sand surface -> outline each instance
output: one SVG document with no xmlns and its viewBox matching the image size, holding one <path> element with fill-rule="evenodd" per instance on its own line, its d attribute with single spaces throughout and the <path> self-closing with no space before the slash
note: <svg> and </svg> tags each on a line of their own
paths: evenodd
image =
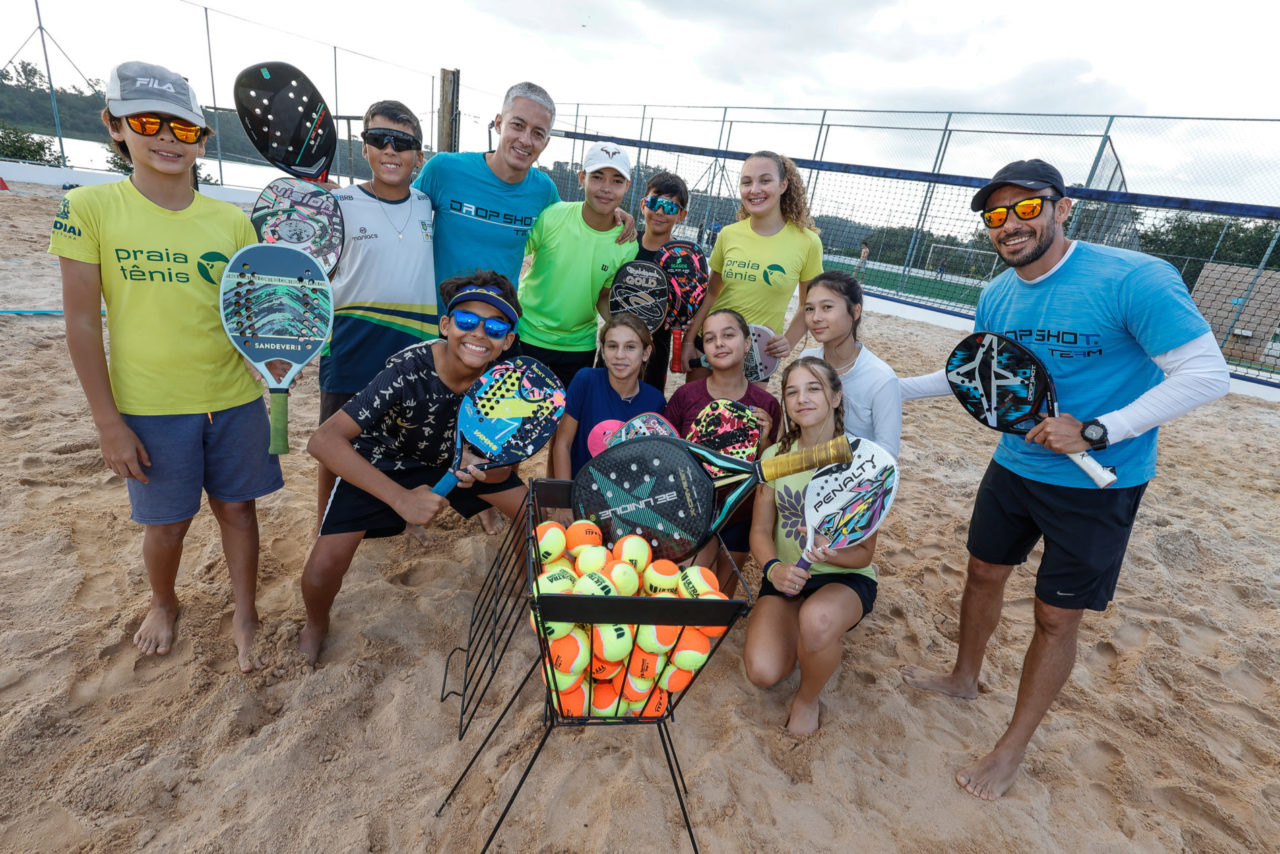
<svg viewBox="0 0 1280 854">
<path fill-rule="evenodd" d="M 299 451 L 285 459 L 286 488 L 259 502 L 262 545 L 259 596 L 263 670 L 244 677 L 235 668 L 226 564 L 207 508 L 191 526 L 179 578 L 179 640 L 167 658 L 140 658 L 131 642 L 149 597 L 140 558 L 141 528 L 130 522 L 125 485 L 104 467 L 84 398 L 70 368 L 60 318 L 1 316 L 8 354 L 0 365 L 0 528 L 0 851 L 462 851 L 479 849 L 541 735 L 542 694 L 528 687 L 454 799 L 438 819 L 435 810 L 533 659 L 533 634 L 521 626 L 466 739 L 458 741 L 458 699 L 439 700 L 448 650 L 465 645 L 472 601 L 499 543 L 450 512 L 426 545 L 401 537 L 362 546 L 334 608 L 334 632 L 317 669 L 304 665 L 294 646 L 303 616 L 298 581 L 314 522 L 314 462 Z M 1136 525 L 1115 602 L 1106 613 L 1085 616 L 1073 676 L 1031 744 L 1023 775 L 999 803 L 979 803 L 953 783 L 953 770 L 987 751 L 1008 721 L 1031 628 L 1033 571 L 1025 566 L 1013 578 L 975 702 L 925 694 L 903 685 L 898 665 L 948 666 L 954 656 L 970 500 L 995 440 L 944 399 L 906 404 L 901 462 L 904 487 L 879 540 L 880 594 L 873 614 L 846 639 L 843 667 L 823 695 L 823 726 L 813 737 L 791 738 L 781 728 L 798 676 L 763 692 L 747 683 L 741 663 L 744 624 L 737 625 L 679 709 L 671 732 L 682 763 L 697 837 L 705 851 L 1274 851 L 1280 835 L 1280 464 L 1280 406 L 1233 394 L 1162 429 L 1160 466 Z M 689 850 L 653 727 L 554 731 L 497 840 L 497 851 L 595 851 Z M 44 253 L 59 190 L 18 184 L 0 197 L 0 309 L 59 309 L 58 262 Z M 885 315 L 868 315 L 862 338 L 904 376 L 932 369 L 953 344 L 957 333 Z M 292 398 L 292 443 L 300 451 L 317 413 L 313 370 Z"/>
</svg>

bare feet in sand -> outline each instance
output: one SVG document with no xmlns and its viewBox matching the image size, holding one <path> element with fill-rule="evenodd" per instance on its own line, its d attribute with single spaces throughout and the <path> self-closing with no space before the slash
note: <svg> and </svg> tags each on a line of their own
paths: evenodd
<svg viewBox="0 0 1280 854">
<path fill-rule="evenodd" d="M 958 677 L 951 673 L 941 673 L 913 665 L 905 665 L 899 668 L 903 680 L 911 686 L 941 693 L 954 697 L 971 700 L 978 697 L 977 682 Z"/>
<path fill-rule="evenodd" d="M 427 546 L 430 544 L 428 535 L 424 526 L 416 524 L 406 524 L 405 534 L 417 541 L 420 545 Z"/>
<path fill-rule="evenodd" d="M 153 599 L 146 617 L 133 637 L 133 641 L 143 655 L 168 655 L 175 637 L 175 624 L 179 610 L 177 603 L 167 604 L 160 604 Z"/>
<path fill-rule="evenodd" d="M 1003 751 L 998 746 L 995 750 L 973 763 L 958 771 L 955 778 L 958 784 L 971 794 L 983 800 L 993 801 L 999 798 L 1010 788 L 1017 776 L 1024 755 L 1020 752 Z"/>
<path fill-rule="evenodd" d="M 796 697 L 792 703 L 789 717 L 786 727 L 787 731 L 793 735 L 801 736 L 811 734 L 819 728 L 820 720 L 820 706 L 817 700 L 807 704 Z"/>
<path fill-rule="evenodd" d="M 238 652 L 238 662 L 241 672 L 249 673 L 263 666 L 261 659 L 254 656 L 252 652 L 253 643 L 260 625 L 256 610 L 244 615 L 236 614 L 233 618 L 233 638 Z"/>
<path fill-rule="evenodd" d="M 300 651 L 309 664 L 314 666 L 317 662 L 321 647 L 327 634 L 328 626 L 319 626 L 308 620 L 299 635 L 298 642 Z"/>
<path fill-rule="evenodd" d="M 505 528 L 507 524 L 507 520 L 503 514 L 495 507 L 490 507 L 482 510 L 479 516 L 480 520 L 485 533 L 492 536 L 501 533 Z"/>
</svg>

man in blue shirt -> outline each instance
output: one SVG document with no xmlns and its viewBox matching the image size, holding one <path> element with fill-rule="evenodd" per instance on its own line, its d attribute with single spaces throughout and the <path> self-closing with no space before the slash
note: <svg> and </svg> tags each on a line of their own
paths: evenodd
<svg viewBox="0 0 1280 854">
<path fill-rule="evenodd" d="M 980 296 L 974 327 L 1015 338 L 1038 355 L 1054 378 L 1063 412 L 1044 419 L 1025 436 L 1003 435 L 975 498 L 967 545 L 970 555 L 961 607 L 957 658 L 950 673 L 906 665 L 901 672 L 907 684 L 965 699 L 976 699 L 986 645 L 999 622 L 1007 579 L 1042 537 L 1046 540 L 1035 587 L 1035 625 L 1010 724 L 991 752 L 956 773 L 957 783 L 982 800 L 996 800 L 1013 784 L 1032 735 L 1069 676 L 1075 659 L 1077 634 L 1085 609 L 1104 611 L 1112 598 L 1130 533 L 1146 484 L 1155 473 L 1157 426 L 1227 393 L 1230 382 L 1224 358 L 1175 269 L 1164 261 L 1140 253 L 1067 239 L 1064 226 L 1072 206 L 1059 170 L 1039 159 L 1009 163 L 973 197 L 972 210 L 980 211 L 995 250 L 1009 266 Z M 1065 454 L 1089 450 L 1118 476 L 1113 487 L 1101 491 Z M 950 393 L 944 372 L 902 380 L 903 400 Z"/>
</svg>

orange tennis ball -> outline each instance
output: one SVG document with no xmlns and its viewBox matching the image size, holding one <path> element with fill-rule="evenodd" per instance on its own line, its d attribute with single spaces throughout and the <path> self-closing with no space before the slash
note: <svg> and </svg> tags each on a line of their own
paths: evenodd
<svg viewBox="0 0 1280 854">
<path fill-rule="evenodd" d="M 581 673 L 591 661 L 591 646 L 587 633 L 575 626 L 566 636 L 554 640 L 547 646 L 554 669 L 564 674 L 575 675 Z"/>
<path fill-rule="evenodd" d="M 674 647 L 678 639 L 682 627 L 678 626 L 650 625 L 638 625 L 636 632 L 636 644 L 644 651 L 655 654 L 666 653 Z"/>
<path fill-rule="evenodd" d="M 541 562 L 545 564 L 554 561 L 564 554 L 566 546 L 566 532 L 563 526 L 558 522 L 549 520 L 538 525 L 535 530 L 535 534 L 538 545 Z"/>
<path fill-rule="evenodd" d="M 566 674 L 556 670 L 548 660 L 544 659 L 542 670 L 543 681 L 554 691 L 571 691 L 584 681 L 584 670 L 574 674 Z"/>
<path fill-rule="evenodd" d="M 686 627 L 679 640 L 673 648 L 668 657 L 670 664 L 682 669 L 695 672 L 704 665 L 710 653 L 710 641 L 708 637 L 694 627 Z"/>
<path fill-rule="evenodd" d="M 640 679 L 652 679 L 657 677 L 661 672 L 666 662 L 666 656 L 661 653 L 650 653 L 637 645 L 631 656 L 628 666 L 628 672 Z"/>
<path fill-rule="evenodd" d="M 614 559 L 628 562 L 637 573 L 642 573 L 652 560 L 652 550 L 649 543 L 640 535 L 631 534 L 621 537 L 614 546 L 613 553 Z"/>
<path fill-rule="evenodd" d="M 681 598 L 697 598 L 703 593 L 719 590 L 719 584 L 714 572 L 709 568 L 697 566 L 691 566 L 681 570 L 679 576 L 678 593 Z"/>
<path fill-rule="evenodd" d="M 580 577 L 591 572 L 602 572 L 608 564 L 613 562 L 612 556 L 608 549 L 602 545 L 589 545 L 581 549 L 575 559 L 575 569 Z"/>
<path fill-rule="evenodd" d="M 571 690 L 557 692 L 557 700 L 561 715 L 568 717 L 582 717 L 586 715 L 588 697 L 585 680 Z"/>
<path fill-rule="evenodd" d="M 636 714 L 640 717 L 647 718 L 660 718 L 666 713 L 669 702 L 669 694 L 666 690 L 659 688 L 651 693 L 648 700 L 640 709 L 636 710 Z"/>
<path fill-rule="evenodd" d="M 633 703 L 647 698 L 655 680 L 651 678 L 641 679 L 628 672 L 624 677 L 621 693 L 624 699 Z"/>
<path fill-rule="evenodd" d="M 610 682 L 598 682 L 592 685 L 589 702 L 589 711 L 591 716 L 598 717 L 616 717 L 626 712 L 622 707 L 622 699 Z"/>
<path fill-rule="evenodd" d="M 612 679 L 623 670 L 623 662 L 619 661 L 615 662 L 606 660 L 593 655 L 591 663 L 590 674 L 593 679 L 606 681 Z"/>
<path fill-rule="evenodd" d="M 643 576 L 643 586 L 645 594 L 651 596 L 661 592 L 677 593 L 680 568 L 670 560 L 660 559 L 652 562 L 645 570 Z"/>
<path fill-rule="evenodd" d="M 679 668 L 669 662 L 656 682 L 659 688 L 672 693 L 677 693 L 687 688 L 692 681 L 694 674 L 690 671 Z"/>
<path fill-rule="evenodd" d="M 640 584 L 639 576 L 631 563 L 624 560 L 611 560 L 601 573 L 615 586 L 618 595 L 627 596 L 633 596 L 638 592 Z"/>
<path fill-rule="evenodd" d="M 579 520 L 572 523 L 566 531 L 566 548 L 569 554 L 576 559 L 581 551 L 589 546 L 601 546 L 603 541 L 602 534 L 598 526 L 588 520 Z"/>
<path fill-rule="evenodd" d="M 715 625 L 711 626 L 700 626 L 696 628 L 710 638 L 721 637 L 726 631 L 728 626 L 720 625 Z M 710 591 L 699 596 L 698 599 L 716 599 L 728 601 L 729 597 L 725 594 L 719 591 Z"/>
</svg>

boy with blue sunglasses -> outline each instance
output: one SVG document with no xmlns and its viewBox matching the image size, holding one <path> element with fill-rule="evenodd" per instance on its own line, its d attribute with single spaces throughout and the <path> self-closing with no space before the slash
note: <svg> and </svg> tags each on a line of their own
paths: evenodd
<svg viewBox="0 0 1280 854">
<path fill-rule="evenodd" d="M 664 171 L 651 176 L 646 185 L 642 205 L 645 229 L 640 236 L 636 260 L 655 262 L 659 251 L 664 244 L 674 239 L 673 229 L 684 221 L 688 214 L 689 191 L 684 180 L 672 172 Z M 652 333 L 653 350 L 645 371 L 644 381 L 665 393 L 670 354 L 671 330 L 664 325 Z"/>
<path fill-rule="evenodd" d="M 463 395 L 513 341 L 521 311 L 513 285 L 503 276 L 490 270 L 442 281 L 439 292 L 447 307 L 439 322 L 442 339 L 416 344 L 394 355 L 378 375 L 320 427 L 308 443 L 308 451 L 338 477 L 323 513 L 319 534 L 303 570 L 301 585 L 308 618 L 298 641 L 303 655 L 314 665 L 329 628 L 329 611 L 361 540 L 398 535 L 410 524 L 426 526 L 447 504 L 468 518 L 491 506 L 513 518 L 520 512 L 527 490 L 512 466 L 478 471 L 477 458 L 464 452 L 462 468 L 455 473 L 460 486 L 443 498 L 430 490 L 448 472 L 454 453 L 458 414 Z"/>
</svg>

